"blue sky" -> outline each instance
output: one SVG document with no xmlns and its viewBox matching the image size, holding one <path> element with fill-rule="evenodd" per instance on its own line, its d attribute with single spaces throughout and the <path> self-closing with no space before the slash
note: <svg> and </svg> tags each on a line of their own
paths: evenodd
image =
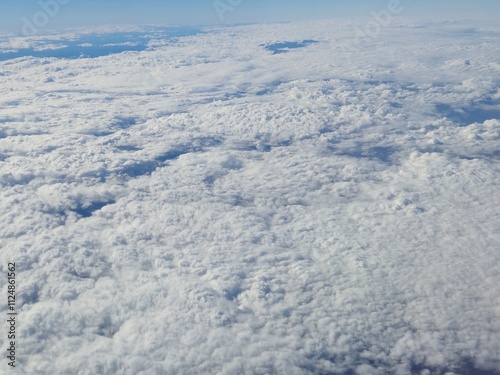
<svg viewBox="0 0 500 375">
<path fill-rule="evenodd" d="M 6 0 L 0 0 L 0 32 L 20 32 L 26 21 L 43 25 L 40 29 L 52 30 L 78 26 L 88 26 L 126 24 L 208 24 L 254 22 L 285 21 L 299 19 L 344 17 L 351 16 L 369 16 L 370 11 L 386 9 L 390 1 L 399 1 L 404 8 L 403 15 L 408 16 L 430 15 L 435 16 L 475 12 L 500 15 L 500 0 L 440 0 L 354 0 L 348 1 L 322 0 L 173 0 Z"/>
</svg>

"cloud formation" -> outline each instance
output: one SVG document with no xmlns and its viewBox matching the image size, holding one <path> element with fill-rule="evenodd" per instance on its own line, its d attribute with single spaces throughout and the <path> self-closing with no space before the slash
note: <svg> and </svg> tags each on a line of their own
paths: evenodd
<svg viewBox="0 0 500 375">
<path fill-rule="evenodd" d="M 439 374 L 473 374 L 472 369 L 500 372 L 498 257 L 498 157 L 500 99 L 498 53 L 492 31 L 470 21 L 476 31 L 465 38 L 462 24 L 440 23 L 396 25 L 348 64 L 338 45 L 354 28 L 326 21 L 207 29 L 205 34 L 189 36 L 146 50 L 90 59 L 20 58 L 1 62 L 2 90 L 0 122 L 0 206 L 2 246 L 0 268 L 16 260 L 19 284 L 20 373 L 33 374 Z M 277 55 L 265 49 L 265 45 L 308 40 L 318 41 Z"/>
</svg>

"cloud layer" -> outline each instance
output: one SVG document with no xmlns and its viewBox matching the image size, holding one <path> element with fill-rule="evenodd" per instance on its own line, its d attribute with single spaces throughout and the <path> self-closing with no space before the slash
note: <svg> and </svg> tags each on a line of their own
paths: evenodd
<svg viewBox="0 0 500 375">
<path fill-rule="evenodd" d="M 416 23 L 392 25 L 368 45 L 356 46 L 352 55 L 339 46 L 352 38 L 360 24 L 324 22 L 207 29 L 205 34 L 182 38 L 174 43 L 155 40 L 149 50 L 89 59 L 22 58 L 1 62 L 0 149 L 1 272 L 11 260 L 18 264 L 19 372 L 25 374 L 472 374 L 473 368 L 500 372 L 500 333 L 498 148 L 500 135 L 499 56 L 494 37 L 499 31 L 471 23 Z M 318 42 L 274 55 L 265 45 L 313 40 Z"/>
</svg>

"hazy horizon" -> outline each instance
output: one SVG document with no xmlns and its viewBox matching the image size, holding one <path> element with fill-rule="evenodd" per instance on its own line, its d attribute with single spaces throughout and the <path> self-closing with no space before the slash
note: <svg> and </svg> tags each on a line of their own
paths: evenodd
<svg viewBox="0 0 500 375">
<path fill-rule="evenodd" d="M 348 3 L 336 1 L 314 0 L 308 2 L 297 0 L 288 1 L 280 0 L 267 1 L 229 0 L 194 0 L 187 4 L 171 0 L 149 0 L 139 3 L 128 0 L 121 1 L 109 0 L 105 2 L 93 0 L 82 1 L 74 0 L 31 0 L 20 3 L 10 1 L 0 3 L 0 33 L 26 34 L 26 30 L 49 31 L 60 31 L 77 27 L 92 27 L 130 25 L 204 25 L 246 23 L 277 22 L 344 17 L 369 17 L 374 12 L 380 12 L 391 8 L 398 9 L 397 15 L 406 17 L 421 16 L 451 16 L 480 14 L 492 16 L 500 10 L 500 3 L 490 0 L 482 0 L 471 4 L 467 1 L 442 1 L 438 3 L 427 0 L 416 2 L 409 0 L 377 0 L 373 1 L 357 0 Z"/>
</svg>

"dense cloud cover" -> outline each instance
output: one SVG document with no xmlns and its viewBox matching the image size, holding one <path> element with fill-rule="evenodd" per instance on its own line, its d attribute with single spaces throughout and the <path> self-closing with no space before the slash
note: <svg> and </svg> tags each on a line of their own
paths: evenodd
<svg viewBox="0 0 500 375">
<path fill-rule="evenodd" d="M 1 238 L 0 269 L 5 275 L 7 262 L 16 261 L 18 272 L 19 346 L 17 374 L 444 374 L 473 374 L 473 368 L 500 372 L 499 152 L 500 110 L 498 30 L 473 21 L 394 24 L 376 38 L 356 44 L 356 24 L 323 21 L 205 29 L 205 33 L 172 41 L 152 40 L 149 49 L 89 59 L 21 58 L 0 62 L 0 196 Z M 43 46 L 42 38 L 3 40 L 3 49 L 14 43 Z M 284 46 L 284 53 L 272 53 L 265 46 Z M 3 353 L 8 345 L 4 336 L 0 336 Z M 6 276 L 0 282 L 6 296 Z"/>
</svg>

